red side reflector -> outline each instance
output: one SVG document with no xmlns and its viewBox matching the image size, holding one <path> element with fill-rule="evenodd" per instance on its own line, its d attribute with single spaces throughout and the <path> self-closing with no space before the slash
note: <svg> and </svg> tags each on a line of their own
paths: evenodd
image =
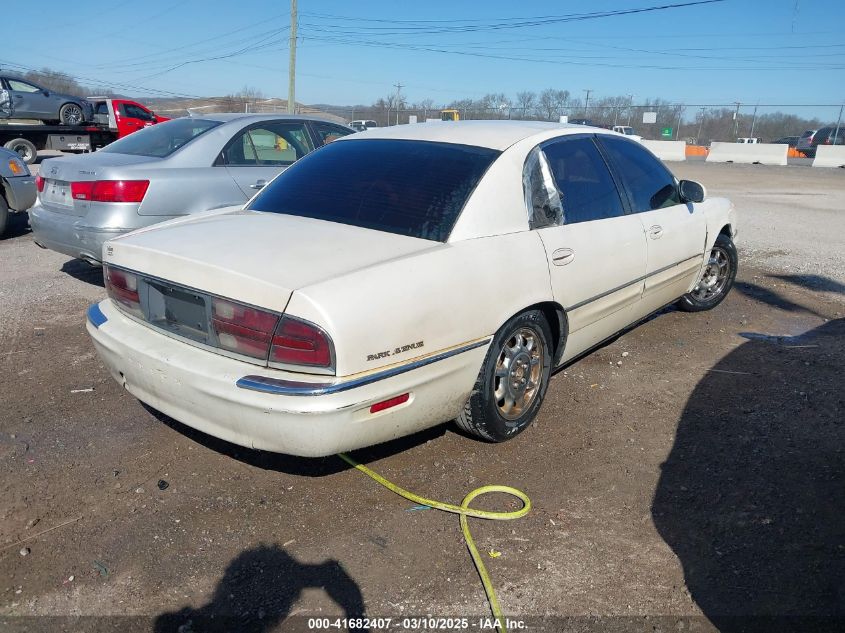
<svg viewBox="0 0 845 633">
<path fill-rule="evenodd" d="M 410 393 L 406 393 L 374 404 L 370 407 L 370 413 L 376 413 L 402 404 L 408 401 L 410 397 Z"/>
</svg>

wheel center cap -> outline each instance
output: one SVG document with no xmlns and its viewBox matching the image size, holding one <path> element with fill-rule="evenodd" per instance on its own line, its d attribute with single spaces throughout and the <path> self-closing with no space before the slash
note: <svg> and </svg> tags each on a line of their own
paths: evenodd
<svg viewBox="0 0 845 633">
<path fill-rule="evenodd" d="M 520 396 L 525 392 L 528 387 L 528 375 L 530 374 L 531 358 L 529 354 L 525 353 L 519 353 L 513 360 L 510 371 L 510 383 L 509 387 L 514 395 Z"/>
</svg>

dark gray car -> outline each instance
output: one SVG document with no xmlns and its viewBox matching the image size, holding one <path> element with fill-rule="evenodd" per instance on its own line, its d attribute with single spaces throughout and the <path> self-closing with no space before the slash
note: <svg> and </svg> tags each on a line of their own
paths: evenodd
<svg viewBox="0 0 845 633">
<path fill-rule="evenodd" d="M 0 75 L 0 90 L 5 90 L 8 101 L 8 110 L 3 108 L 4 115 L 8 118 L 33 119 L 54 123 L 60 123 L 66 125 L 79 125 L 92 120 L 93 114 L 93 108 L 90 102 L 81 97 L 58 93 L 38 85 L 26 79 L 12 75 Z"/>
<path fill-rule="evenodd" d="M 350 128 L 314 117 L 273 114 L 210 114 L 202 116 L 179 118 L 140 130 L 91 154 L 48 159 L 42 163 L 39 173 L 39 201 L 30 211 L 30 223 L 38 245 L 96 264 L 101 261 L 103 242 L 124 233 L 183 215 L 230 206 L 242 205 L 278 174 L 306 154 L 338 137 L 355 132 Z"/>
<path fill-rule="evenodd" d="M 35 179 L 30 173 L 26 165 L 15 152 L 0 148 L 0 238 L 5 230 L 9 215 L 14 212 L 21 212 L 26 210 L 34 204 L 36 199 L 36 190 Z"/>
</svg>

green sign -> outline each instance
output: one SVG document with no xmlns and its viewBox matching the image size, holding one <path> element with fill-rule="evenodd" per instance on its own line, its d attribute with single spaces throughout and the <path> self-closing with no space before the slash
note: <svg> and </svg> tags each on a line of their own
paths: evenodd
<svg viewBox="0 0 845 633">
<path fill-rule="evenodd" d="M 673 134 L 673 128 L 669 127 L 662 128 L 661 135 L 663 137 L 671 138 Z"/>
</svg>

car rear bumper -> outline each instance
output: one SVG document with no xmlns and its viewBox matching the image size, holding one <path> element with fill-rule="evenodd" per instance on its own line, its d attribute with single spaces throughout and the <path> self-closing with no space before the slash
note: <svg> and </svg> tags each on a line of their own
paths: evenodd
<svg viewBox="0 0 845 633">
<path fill-rule="evenodd" d="M 7 203 L 10 209 L 16 211 L 25 211 L 34 205 L 36 201 L 37 193 L 34 176 L 17 176 L 15 177 L 8 177 L 4 179 L 5 186 L 4 187 Z"/>
<path fill-rule="evenodd" d="M 108 300 L 89 308 L 87 328 L 97 350 L 114 378 L 139 400 L 197 430 L 246 447 L 308 457 L 324 456 L 388 441 L 456 418 L 469 396 L 490 341 L 485 339 L 427 364 L 371 381 L 324 393 L 280 389 L 276 391 L 237 386 L 244 377 L 262 377 L 298 385 L 323 382 L 327 378 L 268 369 L 203 350 L 174 339 L 125 316 Z M 370 413 L 371 405 L 409 392 L 408 402 L 374 414 Z M 337 381 L 346 384 L 361 378 L 351 377 Z"/>
<path fill-rule="evenodd" d="M 105 241 L 147 225 L 147 221 L 133 213 L 138 219 L 137 226 L 107 227 L 92 225 L 89 217 L 53 211 L 38 203 L 28 211 L 35 242 L 46 248 L 93 263 L 100 263 L 102 259 L 102 249 Z"/>
</svg>

